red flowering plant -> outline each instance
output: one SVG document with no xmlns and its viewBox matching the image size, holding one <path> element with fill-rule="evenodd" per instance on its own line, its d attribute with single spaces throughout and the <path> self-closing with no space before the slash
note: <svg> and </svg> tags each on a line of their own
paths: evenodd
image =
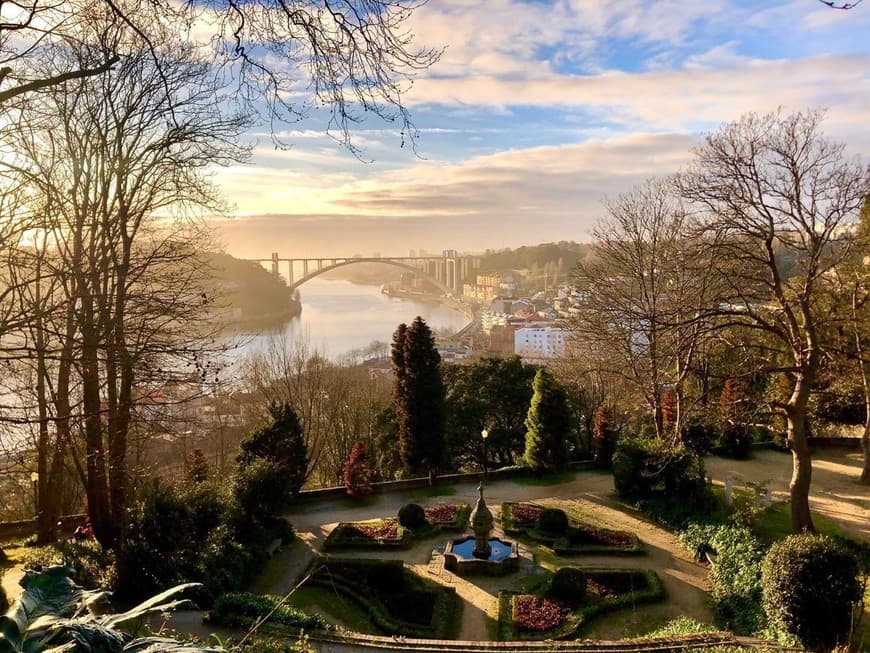
<svg viewBox="0 0 870 653">
<path fill-rule="evenodd" d="M 512 615 L 515 626 L 520 630 L 541 632 L 551 630 L 562 624 L 570 610 L 554 600 L 528 595 L 514 596 L 512 602 Z"/>
<path fill-rule="evenodd" d="M 350 523 L 345 525 L 344 537 L 371 539 L 394 539 L 398 538 L 398 522 L 394 519 L 379 520 L 381 521 L 368 523 L 362 522 Z"/>
<path fill-rule="evenodd" d="M 511 513 L 514 524 L 519 527 L 535 525 L 543 509 L 531 504 L 521 503 L 516 503 L 511 505 Z"/>
<path fill-rule="evenodd" d="M 455 520 L 459 509 L 456 504 L 446 504 L 428 508 L 425 511 L 427 522 L 431 524 L 450 524 Z"/>
</svg>

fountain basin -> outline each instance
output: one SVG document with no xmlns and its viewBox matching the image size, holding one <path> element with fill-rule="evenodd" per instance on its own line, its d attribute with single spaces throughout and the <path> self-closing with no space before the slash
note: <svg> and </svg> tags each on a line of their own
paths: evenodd
<svg viewBox="0 0 870 653">
<path fill-rule="evenodd" d="M 476 540 L 473 535 L 448 541 L 443 555 L 445 569 L 461 576 L 485 575 L 490 576 L 499 576 L 516 571 L 519 567 L 518 543 L 493 537 L 488 540 L 490 547 L 490 554 L 488 558 L 480 558 L 473 555 Z"/>
</svg>

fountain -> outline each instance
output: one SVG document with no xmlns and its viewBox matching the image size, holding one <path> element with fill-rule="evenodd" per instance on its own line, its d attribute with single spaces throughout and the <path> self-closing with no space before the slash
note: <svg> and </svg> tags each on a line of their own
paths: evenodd
<svg viewBox="0 0 870 653">
<path fill-rule="evenodd" d="M 474 534 L 447 542 L 444 554 L 444 568 L 461 576 L 470 575 L 489 575 L 494 576 L 503 575 L 517 569 L 519 565 L 519 557 L 517 543 L 491 536 L 493 524 L 493 516 L 486 504 L 483 494 L 484 487 L 482 482 L 478 488 L 479 498 L 470 516 L 470 524 Z"/>
</svg>

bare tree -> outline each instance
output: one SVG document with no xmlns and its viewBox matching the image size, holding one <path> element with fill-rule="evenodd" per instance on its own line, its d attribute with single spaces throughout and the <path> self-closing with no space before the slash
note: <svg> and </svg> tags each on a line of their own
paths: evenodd
<svg viewBox="0 0 870 653">
<path fill-rule="evenodd" d="M 219 90 L 209 64 L 186 52 L 177 39 L 167 35 L 160 43 L 164 66 L 157 76 L 152 51 L 124 55 L 113 71 L 51 88 L 20 111 L 16 141 L 17 159 L 4 163 L 10 174 L 25 181 L 41 199 L 52 255 L 46 259 L 60 283 L 63 309 L 53 329 L 56 344 L 53 399 L 60 438 L 72 443 L 71 419 L 78 409 L 83 433 L 82 472 L 95 534 L 107 546 L 117 538 L 127 494 L 126 444 L 137 389 L 176 367 L 174 359 L 191 353 L 184 344 L 198 333 L 191 324 L 203 315 L 202 272 L 194 258 L 197 248 L 183 226 L 189 207 L 221 208 L 206 174 L 207 167 L 242 160 L 247 152 L 236 141 L 248 122 L 238 115 L 221 112 Z M 77 60 L 77 49 L 67 54 Z"/>
<path fill-rule="evenodd" d="M 207 53 L 211 62 L 223 71 L 226 85 L 236 88 L 236 99 L 249 111 L 261 111 L 271 123 L 276 140 L 275 121 L 295 121 L 321 109 L 327 111 L 327 129 L 342 143 L 356 151 L 350 140 L 350 128 L 364 117 L 376 117 L 396 124 L 403 140 L 416 137 L 402 99 L 415 73 L 437 61 L 440 51 L 416 47 L 406 25 L 408 17 L 425 0 L 258 0 L 251 2 L 210 3 L 199 0 L 178 3 L 171 0 L 113 0 L 56 2 L 43 0 L 21 3 L 5 0 L 0 31 L 0 106 L 65 82 L 104 74 L 132 51 L 150 52 L 156 77 L 164 84 L 163 92 L 169 94 L 167 63 L 153 30 L 160 25 L 192 47 Z M 62 55 L 72 46 L 83 54 L 77 61 Z"/>
<path fill-rule="evenodd" d="M 652 415 L 658 437 L 678 440 L 685 411 L 684 384 L 690 372 L 702 338 L 709 331 L 709 323 L 697 317 L 710 303 L 715 285 L 708 266 L 698 254 L 698 243 L 688 236 L 690 223 L 677 198 L 672 194 L 667 181 L 652 180 L 607 204 L 608 216 L 594 231 L 596 241 L 592 258 L 577 265 L 573 278 L 580 295 L 579 311 L 573 324 L 576 345 L 588 357 L 597 352 L 597 369 L 621 379 L 639 392 Z M 663 415 L 663 393 L 666 388 L 674 388 L 677 400 L 677 413 L 673 431 L 666 435 Z"/>
<path fill-rule="evenodd" d="M 795 532 L 814 530 L 808 500 L 813 467 L 807 440 L 807 404 L 825 346 L 821 328 L 830 317 L 819 305 L 820 288 L 826 275 L 843 254 L 831 245 L 841 237 L 843 226 L 855 217 L 870 186 L 868 167 L 845 156 L 843 145 L 826 139 L 821 132 L 822 110 L 784 115 L 780 112 L 761 116 L 749 114 L 709 135 L 697 149 L 695 162 L 678 181 L 681 194 L 700 210 L 710 256 L 727 287 L 727 299 L 714 311 L 727 319 L 725 324 L 743 326 L 760 333 L 776 347 L 768 354 L 766 372 L 783 372 L 790 381 L 790 397 L 780 406 L 787 420 L 788 442 L 793 455 L 793 473 L 790 486 L 792 522 Z"/>
</svg>

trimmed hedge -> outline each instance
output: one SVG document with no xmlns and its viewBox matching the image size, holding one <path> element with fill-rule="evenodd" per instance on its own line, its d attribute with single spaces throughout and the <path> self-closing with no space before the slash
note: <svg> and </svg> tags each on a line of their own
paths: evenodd
<svg viewBox="0 0 870 653">
<path fill-rule="evenodd" d="M 562 567 L 556 571 L 551 581 L 551 592 L 554 597 L 572 604 L 577 604 L 585 597 L 587 588 L 587 579 L 585 573 L 580 569 L 572 567 Z"/>
<path fill-rule="evenodd" d="M 559 556 L 608 554 L 612 555 L 641 555 L 645 553 L 643 545 L 634 533 L 603 528 L 590 524 L 584 523 L 569 517 L 569 526 L 565 534 L 557 536 L 547 533 L 533 525 L 523 526 L 516 523 L 513 516 L 514 505 L 528 505 L 545 511 L 543 507 L 532 504 L 521 504 L 506 502 L 502 504 L 501 515 L 502 527 L 505 534 L 520 537 L 524 536 L 549 547 Z"/>
<path fill-rule="evenodd" d="M 561 536 L 567 532 L 569 525 L 568 517 L 564 511 L 560 509 L 550 508 L 545 508 L 541 513 L 538 519 L 537 526 L 540 530 L 547 534 Z"/>
<path fill-rule="evenodd" d="M 498 621 L 499 637 L 502 641 L 525 640 L 563 640 L 576 638 L 580 630 L 598 615 L 644 603 L 650 603 L 662 600 L 665 595 L 664 587 L 656 573 L 650 570 L 632 569 L 580 569 L 587 575 L 587 580 L 602 583 L 616 582 L 617 579 L 639 589 L 605 597 L 594 603 L 579 606 L 572 611 L 561 626 L 553 630 L 535 633 L 519 631 L 513 627 L 512 599 L 518 592 L 503 591 L 499 593 L 499 606 Z M 587 592 L 587 601 L 590 596 Z"/>
<path fill-rule="evenodd" d="M 410 531 L 402 526 L 398 526 L 396 538 L 378 538 L 362 537 L 355 534 L 359 525 L 365 525 L 383 522 L 385 520 L 376 520 L 369 522 L 340 522 L 329 534 L 324 542 L 323 547 L 324 551 L 342 549 L 375 549 L 390 548 L 401 549 L 410 547 L 412 538 Z"/>
<path fill-rule="evenodd" d="M 791 536 L 772 545 L 762 565 L 763 606 L 768 617 L 773 625 L 798 637 L 805 646 L 815 649 L 822 648 L 826 650 L 847 642 L 852 621 L 852 609 L 861 597 L 861 589 L 857 578 L 859 570 L 857 558 L 831 539 L 820 535 L 801 534 Z"/>
<path fill-rule="evenodd" d="M 307 630 L 318 629 L 327 630 L 335 628 L 317 616 L 310 615 L 284 604 L 278 606 L 281 597 L 270 595 L 260 595 L 247 592 L 223 594 L 216 599 L 212 608 L 207 615 L 206 620 L 211 623 L 233 627 L 248 628 L 260 619 L 272 613 L 267 623 L 275 623 Z"/>
<path fill-rule="evenodd" d="M 326 561 L 316 560 L 313 565 L 320 568 L 305 584 L 337 592 L 361 606 L 368 614 L 374 626 L 386 634 L 439 639 L 455 638 L 458 627 L 461 604 L 454 588 L 449 588 L 423 578 L 404 568 L 400 560 L 330 559 Z M 384 567 L 394 567 L 403 580 L 388 587 L 372 580 L 377 576 L 383 580 L 394 576 L 394 570 L 387 571 Z M 422 623 L 419 619 L 424 612 L 429 615 L 429 623 Z"/>
</svg>

